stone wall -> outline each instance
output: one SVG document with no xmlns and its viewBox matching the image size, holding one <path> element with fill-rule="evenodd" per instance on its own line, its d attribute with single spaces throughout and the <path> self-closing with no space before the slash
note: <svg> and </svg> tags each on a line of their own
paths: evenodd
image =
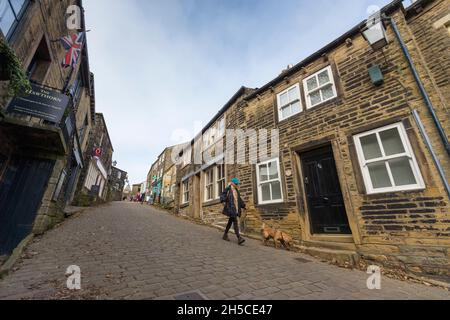
<svg viewBox="0 0 450 320">
<path fill-rule="evenodd" d="M 446 173 L 450 177 L 450 161 L 431 116 L 391 27 L 387 25 L 389 44 L 381 50 L 373 51 L 361 34 L 355 33 L 317 58 L 305 60 L 302 66 L 271 82 L 271 86 L 235 103 L 226 111 L 227 128 L 250 129 L 279 129 L 281 182 L 284 198 L 282 203 L 262 205 L 257 202 L 256 165 L 227 165 L 227 179 L 238 176 L 242 183 L 241 192 L 248 208 L 242 220 L 247 232 L 259 233 L 262 222 L 289 232 L 301 248 L 313 247 L 336 250 L 336 255 L 343 250 L 364 259 L 414 272 L 450 274 L 450 201 L 431 155 L 412 115 L 412 110 L 418 111 Z M 407 45 L 446 132 L 450 132 L 448 108 L 449 78 L 448 70 L 450 37 L 446 28 L 435 30 L 432 23 L 450 13 L 448 1 L 425 1 L 426 7 L 417 13 L 397 9 L 392 14 Z M 354 135 L 395 123 L 402 123 L 404 127 L 425 184 L 425 190 L 369 194 L 365 187 L 353 139 Z M 308 206 L 305 196 L 302 177 L 302 153 L 323 146 L 331 146 L 352 234 L 347 236 L 315 235 L 310 230 Z M 337 89 L 337 98 L 310 109 L 306 108 L 303 79 L 327 66 L 331 66 Z M 300 84 L 303 111 L 283 121 L 278 120 L 277 94 L 295 84 Z M 220 203 L 203 203 L 201 214 L 204 220 L 213 223 L 214 217 L 221 208 Z M 374 86 L 367 70 L 377 64 L 383 73 L 384 83 L 380 86 Z M 179 205 L 179 211 L 190 215 L 194 213 L 192 202 L 185 206 Z M 179 177 L 195 172 L 195 168 L 189 167 L 180 170 Z M 193 177 L 190 181 L 191 200 L 193 195 Z M 248 160 L 250 151 L 247 147 L 246 154 Z M 237 158 L 236 150 L 226 150 L 234 153 Z M 237 144 L 245 144 L 242 139 Z"/>
</svg>

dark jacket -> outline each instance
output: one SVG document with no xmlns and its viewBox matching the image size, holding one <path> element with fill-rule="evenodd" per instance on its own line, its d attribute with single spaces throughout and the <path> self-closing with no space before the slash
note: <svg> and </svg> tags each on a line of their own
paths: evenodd
<svg viewBox="0 0 450 320">
<path fill-rule="evenodd" d="M 231 190 L 231 186 L 228 186 L 221 195 L 220 198 L 221 202 L 224 203 L 224 207 L 223 214 L 229 217 L 240 217 L 241 215 L 242 209 L 246 208 L 245 202 L 241 198 L 239 190 L 237 190 L 238 196 L 238 198 L 239 208 L 235 208 L 235 204 L 233 196 L 233 192 Z"/>
</svg>

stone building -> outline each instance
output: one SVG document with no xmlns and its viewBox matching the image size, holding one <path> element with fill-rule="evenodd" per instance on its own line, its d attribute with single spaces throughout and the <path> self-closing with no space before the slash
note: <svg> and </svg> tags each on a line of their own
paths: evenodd
<svg viewBox="0 0 450 320">
<path fill-rule="evenodd" d="M 229 152 L 233 153 L 234 149 L 229 150 L 225 148 L 226 144 L 226 133 L 228 129 L 235 129 L 238 122 L 237 115 L 234 111 L 236 106 L 244 100 L 242 99 L 255 90 L 244 87 L 241 87 L 235 94 L 209 123 L 205 127 L 202 131 L 191 143 L 186 145 L 180 156 L 180 161 L 178 162 L 177 183 L 178 187 L 177 206 L 179 213 L 218 226 L 223 226 L 227 223 L 225 217 L 221 214 L 223 206 L 220 204 L 219 197 L 229 182 L 237 173 L 237 165 L 225 165 L 225 153 Z"/>
<path fill-rule="evenodd" d="M 82 7 L 81 1 L 70 0 L 54 1 L 39 1 L 21 0 L 19 1 L 2 1 L 0 32 L 1 53 L 0 58 L 0 206 L 0 256 L 7 255 L 26 237 L 31 233 L 42 233 L 64 218 L 64 207 L 71 201 L 80 171 L 84 164 L 81 154 L 86 147 L 88 134 L 91 129 L 94 108 L 93 95 L 94 86 L 91 80 L 86 40 L 76 67 L 63 68 L 61 63 L 66 53 L 58 39 L 84 30 L 84 16 L 82 16 L 81 30 L 68 30 L 66 26 L 66 11 L 69 6 L 75 4 Z M 31 89 L 12 97 L 9 90 L 16 82 L 10 74 L 20 70 L 31 83 Z"/>
<path fill-rule="evenodd" d="M 114 166 L 112 166 L 108 184 L 109 185 L 109 189 L 108 200 L 111 201 L 122 201 L 125 185 L 128 180 L 128 173 Z"/>
<path fill-rule="evenodd" d="M 88 206 L 97 203 L 101 203 L 107 201 L 108 190 L 109 188 L 108 183 L 112 170 L 112 156 L 114 151 L 107 127 L 106 122 L 102 113 L 95 113 L 95 124 L 90 134 L 88 144 L 84 154 L 85 166 L 80 176 L 78 184 L 77 192 L 74 204 L 81 206 Z"/>
<path fill-rule="evenodd" d="M 180 145 L 165 148 L 163 152 L 158 157 L 156 161 L 152 165 L 147 176 L 147 195 L 152 203 L 162 204 L 173 208 L 174 203 L 176 188 L 177 167 L 172 158 L 173 149 L 181 149 Z"/>
<path fill-rule="evenodd" d="M 450 169 L 448 137 L 450 128 L 449 112 L 450 26 L 450 6 L 447 0 L 421 0 L 405 8 L 401 1 L 394 1 L 381 10 L 387 42 L 370 44 L 366 31 L 372 31 L 370 21 L 364 21 L 314 54 L 288 69 L 259 89 L 238 93 L 201 133 L 202 139 L 195 139 L 184 154 L 186 158 L 179 171 L 178 212 L 210 223 L 221 224 L 220 218 L 214 218 L 221 210 L 214 187 L 222 176 L 220 168 L 222 154 L 214 155 L 200 165 L 195 164 L 195 149 L 205 153 L 211 144 L 208 131 L 224 115 L 227 127 L 244 130 L 248 136 L 237 136 L 236 145 L 247 145 L 245 150 L 246 162 L 242 164 L 226 164 L 224 171 L 227 179 L 237 175 L 242 181 L 241 191 L 248 208 L 241 222 L 246 232 L 259 233 L 262 222 L 289 232 L 303 251 L 332 260 L 355 265 L 361 260 L 400 268 L 412 273 L 450 274 L 450 212 L 449 185 Z M 256 158 L 256 163 L 249 163 L 253 145 L 260 142 L 252 139 L 253 132 L 260 133 L 259 129 L 278 130 L 278 139 L 268 138 L 268 152 Z M 239 159 L 237 148 L 225 149 L 225 157 L 229 152 Z"/>
</svg>

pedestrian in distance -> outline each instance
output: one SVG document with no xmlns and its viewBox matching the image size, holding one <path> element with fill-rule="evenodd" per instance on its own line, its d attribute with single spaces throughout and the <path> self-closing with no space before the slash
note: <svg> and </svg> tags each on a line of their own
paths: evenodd
<svg viewBox="0 0 450 320">
<path fill-rule="evenodd" d="M 234 230 L 237 237 L 239 245 L 244 245 L 245 239 L 241 237 L 239 229 L 238 218 L 241 217 L 242 209 L 246 208 L 245 202 L 241 199 L 239 188 L 240 182 L 238 178 L 233 178 L 227 188 L 223 192 L 220 197 L 220 201 L 224 204 L 223 214 L 229 218 L 228 223 L 222 240 L 230 241 L 228 234 L 233 224 Z"/>
</svg>

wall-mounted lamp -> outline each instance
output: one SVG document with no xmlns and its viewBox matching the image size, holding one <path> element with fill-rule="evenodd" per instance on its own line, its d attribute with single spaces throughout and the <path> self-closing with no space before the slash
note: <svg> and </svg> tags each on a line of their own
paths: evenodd
<svg viewBox="0 0 450 320">
<path fill-rule="evenodd" d="M 373 18 L 368 20 L 366 28 L 362 30 L 363 37 L 368 41 L 373 50 L 376 51 L 380 49 L 388 44 L 388 40 L 385 27 L 382 19 L 378 18 Z"/>
</svg>

